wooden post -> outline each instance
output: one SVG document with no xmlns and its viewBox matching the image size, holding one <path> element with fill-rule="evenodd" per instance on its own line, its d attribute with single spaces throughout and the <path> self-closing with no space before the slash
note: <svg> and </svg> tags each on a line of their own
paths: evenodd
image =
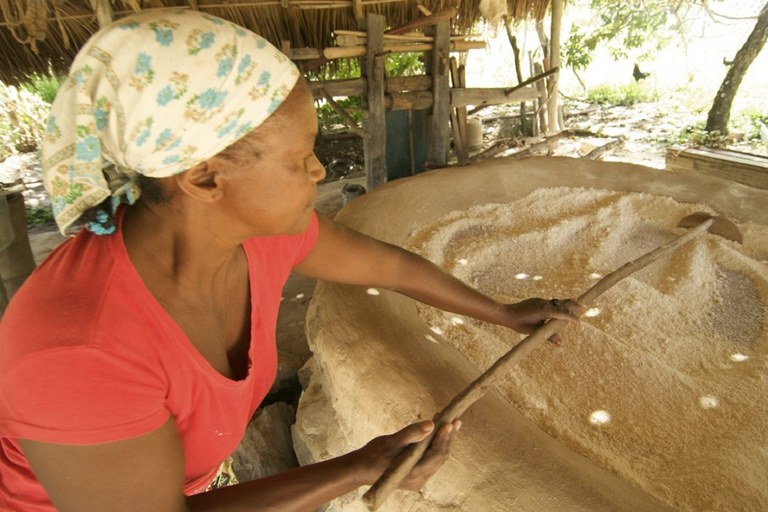
<svg viewBox="0 0 768 512">
<path fill-rule="evenodd" d="M 99 24 L 99 27 L 102 28 L 112 23 L 113 19 L 113 13 L 111 5 L 108 0 L 91 0 L 91 6 L 95 13 Z"/>
<path fill-rule="evenodd" d="M 352 0 L 352 5 L 355 19 L 359 30 L 365 31 L 366 27 L 366 18 L 363 9 L 362 4 L 362 0 Z"/>
<path fill-rule="evenodd" d="M 428 153 L 428 161 L 433 168 L 446 166 L 449 146 L 450 93 L 449 72 L 450 22 L 446 20 L 437 24 L 434 28 L 434 46 L 429 65 L 429 69 L 433 80 L 432 85 L 433 100 L 430 124 L 430 133 Z"/>
<path fill-rule="evenodd" d="M 545 81 L 537 81 L 536 86 L 539 96 L 536 102 L 538 112 L 537 125 L 534 131 L 535 135 L 543 134 L 547 134 L 547 107 L 546 88 Z M 533 63 L 533 69 L 535 74 L 540 74 L 544 71 L 542 65 L 538 63 Z"/>
<path fill-rule="evenodd" d="M 548 70 L 560 67 L 560 37 L 563 7 L 563 0 L 552 0 L 551 5 L 552 12 L 551 24 L 549 65 Z M 548 109 L 548 123 L 549 131 L 558 131 L 563 128 L 559 124 L 559 116 L 558 112 L 559 98 L 559 72 L 551 76 L 550 83 Z"/>
<path fill-rule="evenodd" d="M 361 68 L 366 78 L 367 86 L 367 94 L 365 98 L 364 129 L 371 137 L 364 140 L 365 166 L 367 176 L 368 189 L 371 190 L 387 182 L 386 155 L 386 127 L 384 94 L 385 96 L 385 58 L 383 51 L 384 16 L 375 14 L 369 14 L 367 20 L 368 35 L 367 42 L 367 53 Z"/>
</svg>

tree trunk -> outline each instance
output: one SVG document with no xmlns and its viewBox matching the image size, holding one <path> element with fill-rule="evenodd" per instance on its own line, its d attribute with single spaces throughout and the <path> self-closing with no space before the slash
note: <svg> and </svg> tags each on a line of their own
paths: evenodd
<svg viewBox="0 0 768 512">
<path fill-rule="evenodd" d="M 764 46 L 768 37 L 768 3 L 765 3 L 759 15 L 756 25 L 744 44 L 737 53 L 718 91 L 712 106 L 709 112 L 705 129 L 710 132 L 716 131 L 726 135 L 733 101 L 744 76 L 752 63 Z"/>
</svg>

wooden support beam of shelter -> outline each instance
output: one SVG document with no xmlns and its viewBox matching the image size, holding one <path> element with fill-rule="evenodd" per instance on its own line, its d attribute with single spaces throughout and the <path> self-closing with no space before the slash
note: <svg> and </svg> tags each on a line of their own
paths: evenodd
<svg viewBox="0 0 768 512">
<path fill-rule="evenodd" d="M 478 106 L 542 100 L 542 92 L 533 87 L 525 87 L 511 91 L 507 88 L 450 88 L 449 93 L 449 106 L 454 109 L 471 105 Z M 385 86 L 384 104 L 386 110 L 426 110 L 432 107 L 433 95 L 428 86 L 423 83 L 425 79 L 431 79 L 425 76 L 415 77 L 398 77 L 388 79 Z M 310 87 L 315 98 L 319 99 L 324 97 L 323 90 L 331 97 L 348 96 L 365 96 L 368 87 L 366 78 L 355 79 L 311 82 Z"/>
<path fill-rule="evenodd" d="M 383 47 L 383 35 L 385 23 L 384 15 L 369 14 L 367 18 L 368 39 L 367 52 L 361 67 L 366 80 L 365 110 L 363 127 L 366 133 L 370 134 L 369 138 L 364 139 L 365 167 L 367 175 L 368 190 L 372 190 L 387 181 L 386 155 L 386 127 L 384 98 L 385 94 L 385 75 Z"/>
<path fill-rule="evenodd" d="M 551 22 L 549 63 L 548 70 L 559 68 L 560 64 L 560 42 L 563 7 L 563 0 L 552 0 L 551 5 Z M 549 81 L 548 93 L 549 97 L 547 109 L 548 117 L 548 126 L 550 131 L 559 131 L 564 127 L 560 126 L 559 111 L 559 73 L 555 73 Z"/>
<path fill-rule="evenodd" d="M 430 127 L 427 160 L 432 167 L 444 167 L 447 163 L 450 124 L 449 123 L 451 103 L 449 76 L 450 21 L 444 20 L 433 27 L 434 47 L 429 60 L 429 69 L 433 80 L 432 89 L 433 100 L 429 126 Z"/>
</svg>

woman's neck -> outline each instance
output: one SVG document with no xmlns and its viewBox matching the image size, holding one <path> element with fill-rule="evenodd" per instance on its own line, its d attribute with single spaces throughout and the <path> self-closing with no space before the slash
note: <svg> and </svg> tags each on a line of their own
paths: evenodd
<svg viewBox="0 0 768 512">
<path fill-rule="evenodd" d="M 132 262 L 139 270 L 150 269 L 151 274 L 158 274 L 178 284 L 204 289 L 222 276 L 242 254 L 241 243 L 234 239 L 227 239 L 225 231 L 215 229 L 216 224 L 210 215 L 205 215 L 201 212 L 191 212 L 173 204 L 158 205 L 140 201 L 126 209 L 123 220 L 123 235 L 127 252 Z"/>
</svg>

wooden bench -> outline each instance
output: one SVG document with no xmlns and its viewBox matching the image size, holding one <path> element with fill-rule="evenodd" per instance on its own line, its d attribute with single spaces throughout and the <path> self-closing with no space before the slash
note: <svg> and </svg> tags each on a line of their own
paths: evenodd
<svg viewBox="0 0 768 512">
<path fill-rule="evenodd" d="M 666 152 L 666 170 L 671 171 L 680 171 L 695 172 L 726 179 L 757 188 L 768 190 L 768 157 L 725 149 L 716 149 L 704 147 L 690 147 L 670 146 Z"/>
</svg>

